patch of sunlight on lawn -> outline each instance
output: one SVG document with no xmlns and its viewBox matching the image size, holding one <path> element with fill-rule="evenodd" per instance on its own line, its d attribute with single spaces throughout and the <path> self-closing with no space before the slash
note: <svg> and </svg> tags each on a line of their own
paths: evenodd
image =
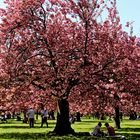
<svg viewBox="0 0 140 140">
<path fill-rule="evenodd" d="M 15 120 L 8 120 L 8 123 L 2 124 L 0 124 L 0 140 L 19 140 L 17 139 L 24 140 L 65 140 L 106 140 L 105 138 L 101 139 L 99 138 L 97 139 L 91 136 L 80 136 L 76 137 L 71 135 L 72 136 L 65 136 L 61 137 L 55 136 L 51 136 L 51 137 L 47 135 L 48 132 L 53 130 L 55 126 L 56 121 L 52 120 L 48 120 L 49 126 L 49 128 L 45 128 L 45 126 L 44 124 L 44 128 L 40 128 L 41 122 L 41 120 L 38 120 L 35 125 L 35 128 L 29 128 L 29 124 L 23 124 L 22 121 L 19 122 Z M 121 128 L 122 129 L 118 130 L 115 129 L 117 134 L 121 135 L 125 135 L 128 139 L 133 140 L 140 140 L 140 119 L 139 121 L 135 120 L 130 120 L 126 119 L 121 122 Z M 74 122 L 76 123 L 72 124 L 72 128 L 76 131 L 74 132 L 91 132 L 100 120 L 98 120 L 91 118 L 90 119 L 88 118 L 83 117 L 81 122 Z M 102 129 L 105 133 L 106 131 L 106 127 L 105 129 L 104 123 L 108 121 L 101 121 L 102 123 Z M 114 121 L 109 121 L 110 126 L 114 126 Z M 110 140 L 112 139 L 107 139 Z"/>
</svg>

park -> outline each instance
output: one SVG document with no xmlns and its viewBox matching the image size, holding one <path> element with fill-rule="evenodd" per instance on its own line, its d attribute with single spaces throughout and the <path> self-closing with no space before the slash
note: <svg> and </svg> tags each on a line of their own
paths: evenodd
<svg viewBox="0 0 140 140">
<path fill-rule="evenodd" d="M 0 130 L 0 138 L 5 139 L 96 139 L 114 139 L 121 139 L 121 137 L 115 138 L 119 135 L 123 136 L 127 139 L 134 139 L 138 140 L 140 135 L 140 85 L 140 38 L 133 34 L 133 23 L 128 21 L 125 26 L 129 31 L 125 31 L 120 21 L 121 20 L 117 6 L 117 0 L 5 0 L 5 8 L 0 8 L 0 115 L 1 119 Z M 48 128 L 42 127 L 45 122 Z M 52 118 L 49 117 L 51 111 Z M 37 118 L 34 117 L 37 113 Z"/>
<path fill-rule="evenodd" d="M 54 126 L 55 126 L 56 120 L 48 120 L 49 127 L 47 128 L 46 129 L 45 124 L 43 128 L 40 128 L 41 121 L 39 117 L 37 121 L 36 120 L 35 126 L 33 129 L 29 128 L 29 124 L 26 124 L 21 121 L 17 121 L 16 119 L 11 119 L 7 120 L 7 123 L 1 123 L 0 121 L 0 139 L 4 140 L 8 139 L 13 140 L 21 139 L 22 140 L 43 140 L 47 139 L 52 140 L 86 140 L 84 139 L 91 140 L 106 140 L 109 138 L 97 138 L 93 136 L 87 136 L 87 132 L 93 131 L 92 130 L 98 122 L 99 120 L 95 118 L 87 116 L 83 116 L 81 119 L 81 122 L 74 122 L 76 123 L 72 124 L 72 128 L 79 134 L 75 135 L 58 136 L 60 135 L 53 136 L 48 133 L 53 130 Z M 126 116 L 124 116 L 122 122 L 121 121 L 122 125 L 121 131 L 116 129 L 116 133 L 120 135 L 124 135 L 128 140 L 139 140 L 140 138 L 140 120 L 128 120 L 130 119 Z M 112 126 L 113 124 L 114 126 L 114 121 L 112 120 L 108 121 Z M 102 123 L 107 122 L 107 121 L 108 120 L 102 120 Z M 105 131 L 107 131 L 103 125 L 103 128 L 101 128 Z M 113 140 L 114 138 L 110 139 L 108 140 Z"/>
</svg>

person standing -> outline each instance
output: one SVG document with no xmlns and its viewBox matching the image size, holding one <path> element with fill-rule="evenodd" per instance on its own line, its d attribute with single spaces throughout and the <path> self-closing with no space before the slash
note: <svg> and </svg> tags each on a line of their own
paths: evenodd
<svg viewBox="0 0 140 140">
<path fill-rule="evenodd" d="M 29 118 L 29 122 L 30 128 L 34 127 L 34 115 L 35 113 L 32 107 L 28 110 L 27 114 Z"/>
<path fill-rule="evenodd" d="M 42 119 L 41 123 L 41 127 L 43 127 L 43 124 L 46 123 L 46 127 L 48 127 L 47 117 L 48 113 L 47 109 L 43 109 L 45 110 L 42 110 L 41 115 Z"/>
</svg>

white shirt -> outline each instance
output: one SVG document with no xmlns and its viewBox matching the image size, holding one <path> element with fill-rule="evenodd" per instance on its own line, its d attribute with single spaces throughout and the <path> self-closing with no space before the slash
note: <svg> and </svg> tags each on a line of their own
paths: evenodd
<svg viewBox="0 0 140 140">
<path fill-rule="evenodd" d="M 47 117 L 48 113 L 48 112 L 49 111 L 45 110 L 43 112 L 42 110 L 42 115 L 43 119 L 45 117 Z"/>
<path fill-rule="evenodd" d="M 98 135 L 100 131 L 100 127 L 101 126 L 97 125 L 94 130 L 92 134 L 94 135 Z"/>
<path fill-rule="evenodd" d="M 29 117 L 30 118 L 34 118 L 34 115 L 35 113 L 33 109 L 29 109 L 27 113 L 27 114 Z"/>
</svg>

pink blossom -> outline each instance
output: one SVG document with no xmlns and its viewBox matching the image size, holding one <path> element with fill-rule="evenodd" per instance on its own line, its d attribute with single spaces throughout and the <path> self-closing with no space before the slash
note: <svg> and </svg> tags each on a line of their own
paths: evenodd
<svg viewBox="0 0 140 140">
<path fill-rule="evenodd" d="M 41 3 L 44 3 L 45 1 L 46 0 L 41 0 Z"/>
</svg>

